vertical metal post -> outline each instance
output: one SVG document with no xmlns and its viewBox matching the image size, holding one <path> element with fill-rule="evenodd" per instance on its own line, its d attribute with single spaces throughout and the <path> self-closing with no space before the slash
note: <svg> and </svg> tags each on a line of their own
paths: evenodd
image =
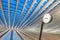
<svg viewBox="0 0 60 40">
<path fill-rule="evenodd" d="M 42 22 L 40 31 L 39 40 L 41 40 L 42 36 L 43 29 L 44 23 L 45 22 Z"/>
</svg>

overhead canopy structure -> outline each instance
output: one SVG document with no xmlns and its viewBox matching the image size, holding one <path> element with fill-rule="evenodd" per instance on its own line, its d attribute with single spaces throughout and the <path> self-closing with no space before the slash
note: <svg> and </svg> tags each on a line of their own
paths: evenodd
<svg viewBox="0 0 60 40">
<path fill-rule="evenodd" d="M 50 32 L 54 33 L 57 32 L 55 33 L 60 32 L 60 28 L 59 30 L 60 26 L 59 28 L 60 24 L 60 21 L 59 23 L 60 17 L 59 19 L 60 15 L 60 0 L 0 0 L 0 23 L 1 27 L 6 28 L 19 28 L 23 30 L 26 29 L 24 30 L 29 31 L 33 30 L 38 32 L 39 31 L 40 31 L 41 22 L 44 15 L 44 14 L 48 13 L 52 15 L 53 17 L 53 21 L 49 24 L 44 25 L 44 32 L 49 32 L 50 34 Z"/>
<path fill-rule="evenodd" d="M 55 3 L 56 3 L 53 7 L 53 8 L 50 8 L 50 10 L 48 12 L 54 9 L 55 9 L 56 6 L 59 5 L 60 5 L 59 1 L 57 4 L 57 0 L 50 0 L 52 1 L 48 0 L 35 0 L 37 1 L 31 0 L 1 0 L 0 5 L 0 18 L 3 24 L 7 26 L 8 27 L 22 27 L 26 25 L 26 26 L 32 24 L 30 23 L 35 21 L 33 20 L 35 20 L 41 16 L 45 11 L 49 9 L 49 7 L 53 5 Z M 42 11 L 42 9 L 43 9 L 43 10 Z"/>
</svg>

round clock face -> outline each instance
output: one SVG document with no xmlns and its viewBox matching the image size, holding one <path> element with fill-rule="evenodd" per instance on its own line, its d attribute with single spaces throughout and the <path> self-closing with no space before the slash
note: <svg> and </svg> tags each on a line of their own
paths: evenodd
<svg viewBox="0 0 60 40">
<path fill-rule="evenodd" d="M 45 14 L 43 18 L 43 22 L 45 23 L 49 23 L 50 22 L 52 18 L 50 14 Z"/>
</svg>

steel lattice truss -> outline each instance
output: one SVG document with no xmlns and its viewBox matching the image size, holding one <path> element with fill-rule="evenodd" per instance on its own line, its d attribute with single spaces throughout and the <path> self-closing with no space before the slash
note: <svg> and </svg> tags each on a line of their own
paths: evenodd
<svg viewBox="0 0 60 40">
<path fill-rule="evenodd" d="M 2 26 L 4 28 L 4 32 L 2 33 L 2 35 L 0 35 L 0 38 L 4 35 L 6 34 L 6 36 L 2 38 L 3 39 L 4 38 L 4 40 L 9 40 L 10 39 L 10 40 L 18 40 L 17 34 L 18 34 L 18 36 L 21 38 L 19 40 L 26 40 L 22 34 L 27 35 L 28 36 L 29 35 L 24 33 L 24 30 L 21 30 L 23 28 L 29 27 L 35 24 L 37 24 L 42 19 L 43 14 L 45 14 L 45 13 L 49 13 L 56 9 L 57 10 L 57 8 L 59 8 L 60 7 L 60 1 L 59 0 L 0 0 L 0 30 L 2 30 L 1 33 L 3 30 L 2 30 Z M 34 39 L 30 38 L 31 40 L 34 40 Z M 57 27 L 53 27 L 53 28 L 57 28 Z M 53 30 L 49 30 L 49 32 Z M 9 28 L 7 29 L 7 28 Z M 21 28 L 19 29 L 19 28 Z M 22 32 L 20 33 L 20 32 Z M 26 30 L 25 31 L 26 31 Z M 7 34 L 6 34 L 7 33 Z M 22 34 L 21 34 L 22 33 Z M 1 40 L 1 39 L 0 39 Z"/>
</svg>

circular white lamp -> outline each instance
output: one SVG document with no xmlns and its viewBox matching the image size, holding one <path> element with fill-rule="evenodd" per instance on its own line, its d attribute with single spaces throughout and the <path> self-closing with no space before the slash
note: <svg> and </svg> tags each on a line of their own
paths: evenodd
<svg viewBox="0 0 60 40">
<path fill-rule="evenodd" d="M 41 26 L 40 34 L 39 39 L 40 40 L 41 40 L 42 35 L 43 27 L 45 23 L 50 23 L 52 20 L 52 16 L 51 15 L 47 13 L 47 14 L 44 15 L 43 20 Z"/>
<path fill-rule="evenodd" d="M 52 16 L 51 15 L 47 13 L 47 14 L 44 15 L 43 20 L 44 23 L 48 23 L 51 22 L 52 18 Z"/>
</svg>

